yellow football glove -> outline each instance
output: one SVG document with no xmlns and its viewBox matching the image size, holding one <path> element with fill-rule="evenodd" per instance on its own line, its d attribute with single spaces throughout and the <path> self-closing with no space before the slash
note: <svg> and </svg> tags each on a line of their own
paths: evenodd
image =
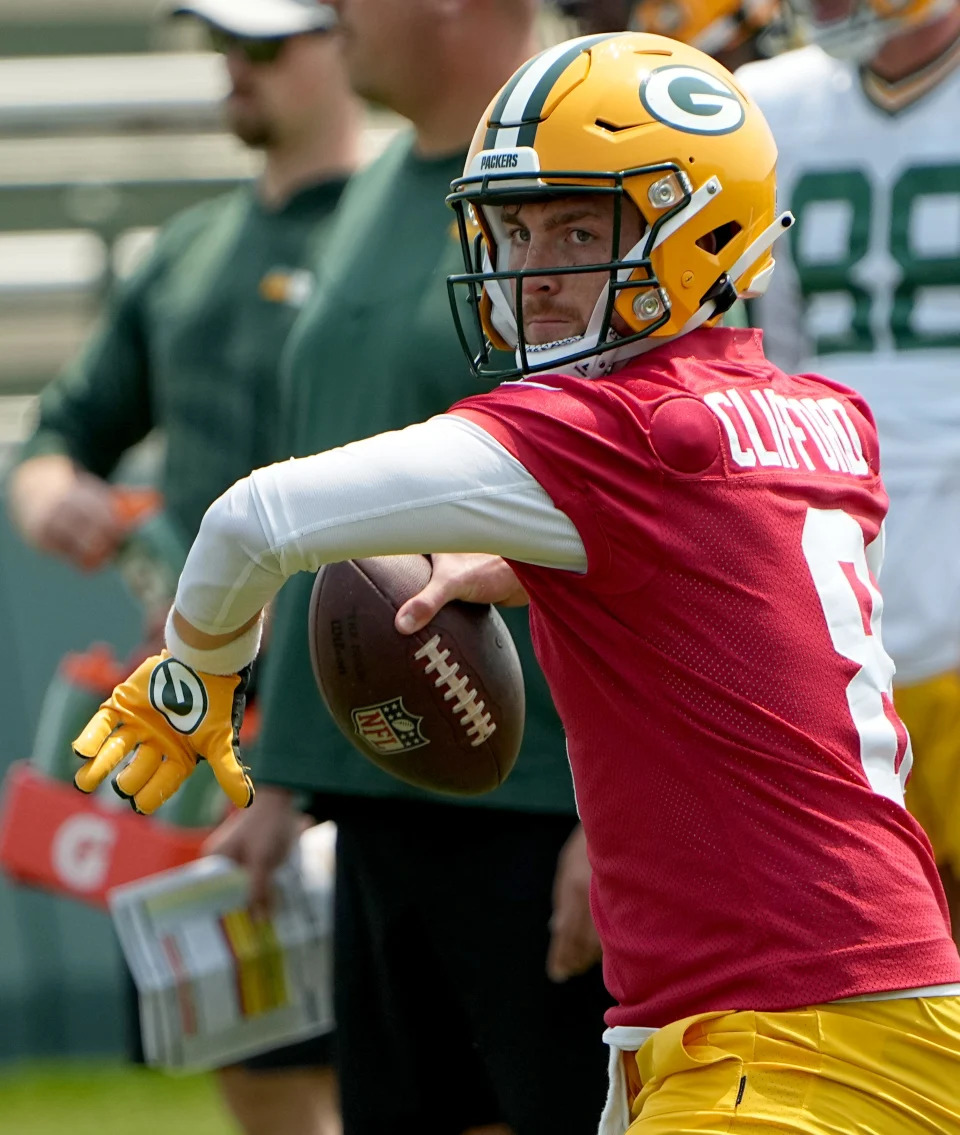
<svg viewBox="0 0 960 1135">
<path fill-rule="evenodd" d="M 207 759 L 222 790 L 237 807 L 248 807 L 254 799 L 254 788 L 246 767 L 241 763 L 238 742 L 250 669 L 248 665 L 239 674 L 215 675 L 196 671 L 165 651 L 149 658 L 124 682 L 117 686 L 72 746 L 76 755 L 86 762 L 75 776 L 75 784 L 82 792 L 91 793 L 127 756 L 132 758 L 113 780 L 113 786 L 139 813 L 150 814 L 172 796 L 194 769 L 198 760 Z"/>
</svg>

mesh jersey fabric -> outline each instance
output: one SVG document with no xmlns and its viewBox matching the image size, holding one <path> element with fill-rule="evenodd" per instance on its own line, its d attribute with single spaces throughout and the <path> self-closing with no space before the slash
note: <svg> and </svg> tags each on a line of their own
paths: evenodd
<svg viewBox="0 0 960 1135">
<path fill-rule="evenodd" d="M 580 531 L 589 561 L 586 575 L 513 564 L 530 597 L 534 642 L 565 726 L 580 813 L 592 855 L 594 916 L 604 945 L 605 981 L 620 1005 L 606 1015 L 609 1025 L 660 1026 L 688 1014 L 716 1009 L 784 1009 L 876 991 L 957 981 L 960 969 L 928 840 L 901 804 L 909 743 L 888 696 L 892 665 L 879 644 L 881 599 L 871 570 L 887 502 L 877 471 L 877 441 L 869 409 L 852 391 L 813 376 L 788 377 L 763 358 L 759 332 L 713 329 L 691 333 L 599 381 L 557 376 L 507 384 L 452 409 L 484 426 L 525 465 Z"/>
</svg>

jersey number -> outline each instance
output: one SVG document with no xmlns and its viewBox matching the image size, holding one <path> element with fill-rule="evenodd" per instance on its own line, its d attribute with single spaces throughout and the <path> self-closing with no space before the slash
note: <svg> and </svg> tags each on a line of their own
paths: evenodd
<svg viewBox="0 0 960 1135">
<path fill-rule="evenodd" d="M 808 172 L 799 179 L 792 194 L 791 208 L 797 219 L 791 234 L 791 251 L 805 302 L 821 294 L 844 294 L 853 301 L 849 325 L 842 333 L 817 336 L 815 354 L 872 351 L 875 347 L 871 315 L 873 293 L 855 279 L 857 266 L 870 250 L 874 189 L 862 170 Z M 953 217 L 960 206 L 960 164 L 914 166 L 904 170 L 890 191 L 889 225 L 885 245 L 900 270 L 890 313 L 890 334 L 897 350 L 960 347 L 960 332 L 918 330 L 913 317 L 920 290 L 960 286 L 960 261 L 954 233 L 944 232 L 943 255 L 930 255 L 915 247 L 919 211 L 933 203 L 953 207 Z M 844 247 L 834 261 L 807 258 L 804 252 L 803 230 L 805 215 L 812 205 L 842 204 L 849 219 Z"/>
<path fill-rule="evenodd" d="M 869 566 L 862 529 L 854 518 L 841 510 L 807 509 L 801 544 L 836 653 L 859 666 L 846 691 L 850 714 L 860 740 L 860 759 L 869 783 L 876 792 L 902 805 L 903 790 L 912 760 L 908 735 L 894 710 L 890 689 L 895 668 L 880 639 L 882 600 Z"/>
</svg>

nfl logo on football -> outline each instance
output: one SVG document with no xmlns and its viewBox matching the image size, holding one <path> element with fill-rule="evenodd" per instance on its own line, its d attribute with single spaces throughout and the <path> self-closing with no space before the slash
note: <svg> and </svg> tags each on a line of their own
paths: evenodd
<svg viewBox="0 0 960 1135">
<path fill-rule="evenodd" d="M 423 735 L 420 725 L 423 718 L 409 712 L 400 697 L 375 705 L 354 709 L 351 714 L 355 730 L 362 740 L 378 753 L 394 753 L 416 749 L 429 744 L 429 739 Z"/>
</svg>

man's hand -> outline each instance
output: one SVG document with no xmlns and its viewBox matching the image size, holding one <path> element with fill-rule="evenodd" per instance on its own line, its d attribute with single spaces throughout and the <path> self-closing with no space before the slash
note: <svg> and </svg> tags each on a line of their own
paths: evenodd
<svg viewBox="0 0 960 1135">
<path fill-rule="evenodd" d="M 108 483 L 78 467 L 69 458 L 59 455 L 44 455 L 26 461 L 12 473 L 10 484 L 11 513 L 25 540 L 39 550 L 63 557 L 76 567 L 86 571 L 99 569 L 115 555 L 126 533 L 126 526 L 116 506 L 114 490 Z"/>
<path fill-rule="evenodd" d="M 123 797 L 130 799 L 135 811 L 149 815 L 174 794 L 201 758 L 208 761 L 223 791 L 237 807 L 249 807 L 255 795 L 252 782 L 240 759 L 238 736 L 244 709 L 249 668 L 238 674 L 212 675 L 196 671 L 165 652 L 148 658 L 125 682 L 118 686 L 72 745 L 77 756 L 86 762 L 75 776 L 76 787 L 89 794 L 126 758 L 132 758 L 113 780 L 114 789 Z"/>
<path fill-rule="evenodd" d="M 247 870 L 250 882 L 250 908 L 256 915 L 267 916 L 272 908 L 272 875 L 288 856 L 305 825 L 305 818 L 294 807 L 292 794 L 283 788 L 268 785 L 260 788 L 249 810 L 232 814 L 212 833 L 203 846 L 203 854 L 221 854 L 233 860 Z"/>
<path fill-rule="evenodd" d="M 444 553 L 432 555 L 432 578 L 424 589 L 405 603 L 398 611 L 395 622 L 396 629 L 402 634 L 410 634 L 426 626 L 441 608 L 451 600 L 458 599 L 468 602 L 517 606 L 525 605 L 530 599 L 513 571 L 501 557 L 481 553 Z"/>
<path fill-rule="evenodd" d="M 553 892 L 553 915 L 550 926 L 551 936 L 547 960 L 547 974 L 552 981 L 561 982 L 587 971 L 600 960 L 602 951 L 590 910 L 589 897 L 591 872 L 582 825 L 578 824 L 565 843 L 559 857 Z"/>
</svg>

